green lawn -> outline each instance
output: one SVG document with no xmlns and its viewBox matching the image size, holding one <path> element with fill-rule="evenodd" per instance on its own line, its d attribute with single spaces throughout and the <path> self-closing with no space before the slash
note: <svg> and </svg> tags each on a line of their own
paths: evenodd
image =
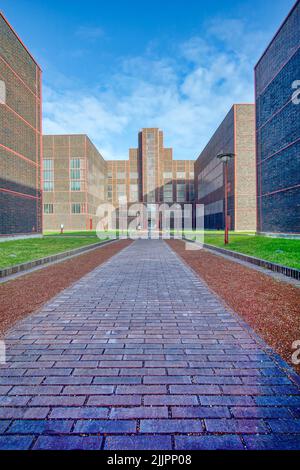
<svg viewBox="0 0 300 470">
<path fill-rule="evenodd" d="M 100 239 L 94 234 L 90 232 L 77 232 L 77 235 L 73 234 L 71 235 L 46 235 L 42 238 L 35 238 L 1 242 L 0 245 L 0 269 L 23 263 L 55 254 L 74 249 L 79 247 L 96 243 L 103 241 L 108 238 L 105 235 Z"/>
<path fill-rule="evenodd" d="M 207 232 L 205 234 L 205 243 L 245 254 L 290 267 L 300 269 L 300 240 L 298 239 L 276 238 L 253 235 L 229 234 L 229 245 L 224 245 L 224 235 L 222 232 L 219 234 Z"/>
</svg>

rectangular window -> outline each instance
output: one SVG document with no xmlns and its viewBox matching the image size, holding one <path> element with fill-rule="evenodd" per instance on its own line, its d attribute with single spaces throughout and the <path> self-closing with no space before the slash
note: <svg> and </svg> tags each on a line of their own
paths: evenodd
<svg viewBox="0 0 300 470">
<path fill-rule="evenodd" d="M 72 158 L 70 161 L 70 190 L 73 191 L 83 191 L 85 188 L 84 181 L 85 183 L 85 160 L 80 158 Z"/>
<path fill-rule="evenodd" d="M 108 185 L 107 186 L 107 197 L 110 202 L 112 199 L 112 185 L 110 184 Z"/>
<path fill-rule="evenodd" d="M 181 184 L 177 184 L 176 199 L 177 202 L 184 202 L 186 200 L 185 195 L 185 184 L 179 183 Z"/>
<path fill-rule="evenodd" d="M 117 172 L 117 176 L 116 174 L 117 179 L 125 179 L 125 172 L 122 172 L 121 171 Z"/>
<path fill-rule="evenodd" d="M 125 184 L 117 184 L 117 189 L 118 197 L 122 196 L 126 196 L 126 188 Z"/>
<path fill-rule="evenodd" d="M 74 214 L 78 214 L 85 213 L 85 204 L 83 203 L 72 203 L 71 212 Z"/>
<path fill-rule="evenodd" d="M 71 181 L 70 184 L 70 190 L 73 191 L 81 191 L 81 182 L 79 181 Z"/>
<path fill-rule="evenodd" d="M 81 159 L 79 158 L 72 158 L 70 162 L 70 168 L 73 169 L 80 169 L 81 167 Z"/>
<path fill-rule="evenodd" d="M 49 192 L 54 190 L 54 176 L 53 159 L 45 159 L 43 162 L 43 188 L 45 192 Z"/>
<path fill-rule="evenodd" d="M 172 175 L 173 176 L 171 171 L 169 172 L 164 172 L 163 174 L 163 178 L 170 179 L 172 179 Z"/>
<path fill-rule="evenodd" d="M 189 200 L 192 201 L 194 200 L 195 196 L 194 183 L 190 183 L 189 188 Z"/>
<path fill-rule="evenodd" d="M 138 172 L 130 172 L 130 178 L 133 179 L 138 179 Z"/>
<path fill-rule="evenodd" d="M 134 184 L 130 184 L 130 201 L 133 202 L 137 202 L 138 200 L 138 185 Z"/>
<path fill-rule="evenodd" d="M 53 214 L 54 210 L 53 209 L 53 204 L 46 203 L 45 205 L 44 203 L 44 214 Z"/>
<path fill-rule="evenodd" d="M 177 179 L 185 179 L 185 172 L 183 171 L 177 171 L 176 175 Z"/>
<path fill-rule="evenodd" d="M 163 198 L 164 202 L 173 202 L 173 184 L 171 183 L 167 183 L 169 184 L 165 184 L 163 190 Z"/>
</svg>

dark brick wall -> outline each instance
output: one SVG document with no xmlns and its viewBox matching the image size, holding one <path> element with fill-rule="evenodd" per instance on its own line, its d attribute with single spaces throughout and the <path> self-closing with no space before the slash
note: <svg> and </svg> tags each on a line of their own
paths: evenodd
<svg viewBox="0 0 300 470">
<path fill-rule="evenodd" d="M 216 212 L 212 214 L 205 215 L 204 220 L 205 229 L 223 229 L 225 224 L 224 211 L 224 178 L 223 184 L 210 192 L 203 197 L 199 195 L 198 175 L 210 165 L 214 167 L 213 172 L 223 165 L 216 157 L 219 152 L 234 152 L 234 108 L 232 108 L 218 128 L 198 158 L 195 163 L 195 201 L 200 204 L 207 206 L 218 201 L 223 200 L 223 207 L 222 212 Z M 234 214 L 234 161 L 228 162 L 228 181 L 229 185 L 228 200 L 228 214 L 230 217 L 230 229 L 234 229 L 235 225 Z"/>
<path fill-rule="evenodd" d="M 15 234 L 32 234 L 37 233 L 37 228 L 36 224 L 37 218 L 37 209 L 36 200 L 31 198 L 19 197 L 11 193 L 0 192 L 0 205 L 1 209 L 0 214 L 0 235 Z M 7 229 L 7 228 L 9 228 L 9 233 Z"/>
<path fill-rule="evenodd" d="M 256 107 L 257 151 L 258 231 L 266 232 L 300 233 L 300 104 L 294 104 L 292 100 L 293 89 L 291 84 L 296 80 L 300 80 L 300 2 L 297 2 L 294 8 L 258 63 L 255 70 L 256 82 Z"/>
<path fill-rule="evenodd" d="M 0 235 L 7 235 L 32 233 L 32 229 L 39 233 L 42 229 L 42 221 L 41 204 L 42 200 L 40 188 L 41 180 L 41 155 L 42 151 L 41 138 L 41 93 L 40 86 L 41 72 L 39 67 L 0 13 L 0 80 L 5 83 L 6 91 L 6 102 L 0 104 L 0 172 L 1 176 L 0 185 L 1 204 L 0 209 Z"/>
</svg>

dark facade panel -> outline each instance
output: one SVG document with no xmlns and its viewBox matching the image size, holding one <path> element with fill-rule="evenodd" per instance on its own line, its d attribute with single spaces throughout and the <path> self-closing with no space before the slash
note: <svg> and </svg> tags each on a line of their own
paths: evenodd
<svg viewBox="0 0 300 470">
<path fill-rule="evenodd" d="M 280 233 L 295 233 L 299 232 L 300 222 L 300 190 L 296 188 L 263 196 L 261 199 L 261 223 L 265 232 Z"/>
<path fill-rule="evenodd" d="M 5 92 L 0 104 L 0 166 L 1 178 L 0 185 L 1 203 L 0 207 L 1 235 L 27 234 L 42 233 L 42 224 L 41 165 L 42 152 L 41 133 L 41 70 L 29 52 L 1 14 L 0 15 L 0 79 L 2 83 L 2 88 Z"/>
<path fill-rule="evenodd" d="M 258 230 L 262 232 L 287 233 L 300 233 L 300 106 L 292 98 L 294 90 L 292 86 L 295 81 L 300 79 L 300 2 L 298 1 L 257 65 L 255 70 L 256 80 L 256 115 L 257 137 L 257 182 L 258 196 L 257 201 L 258 211 Z"/>
<path fill-rule="evenodd" d="M 37 220 L 37 206 L 36 199 L 21 196 L 10 193 L 0 192 L 0 205 L 1 209 L 0 214 L 0 235 L 11 235 L 35 233 L 37 230 L 36 224 Z"/>
<path fill-rule="evenodd" d="M 234 108 L 232 108 L 227 115 L 202 152 L 195 163 L 195 182 L 196 202 L 205 205 L 204 225 L 206 229 L 223 229 L 225 224 L 224 209 L 224 184 L 223 163 L 217 159 L 217 154 L 221 152 L 234 152 Z M 234 162 L 230 161 L 228 165 L 228 181 L 229 185 L 228 200 L 228 214 L 230 217 L 230 229 L 234 229 L 235 224 L 234 217 Z M 205 185 L 208 189 L 206 194 Z M 221 211 L 218 209 L 221 205 Z"/>
</svg>

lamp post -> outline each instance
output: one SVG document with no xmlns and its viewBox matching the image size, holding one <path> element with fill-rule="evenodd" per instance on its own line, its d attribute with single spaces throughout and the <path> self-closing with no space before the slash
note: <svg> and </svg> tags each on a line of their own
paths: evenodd
<svg viewBox="0 0 300 470">
<path fill-rule="evenodd" d="M 230 159 L 234 157 L 234 153 L 221 153 L 217 155 L 217 158 L 224 164 L 225 194 L 225 205 L 224 209 L 225 215 L 225 227 L 224 244 L 228 244 L 228 234 L 229 230 L 228 223 L 228 163 Z"/>
</svg>

